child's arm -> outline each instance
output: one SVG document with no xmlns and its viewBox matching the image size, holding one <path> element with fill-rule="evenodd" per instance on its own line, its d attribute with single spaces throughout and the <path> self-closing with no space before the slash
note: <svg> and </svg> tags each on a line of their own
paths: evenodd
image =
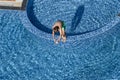
<svg viewBox="0 0 120 80">
<path fill-rule="evenodd" d="M 53 39 L 55 39 L 54 36 L 54 31 L 52 31 L 52 35 Z"/>
<path fill-rule="evenodd" d="M 61 38 L 61 35 L 60 35 L 57 41 L 59 42 Z"/>
</svg>

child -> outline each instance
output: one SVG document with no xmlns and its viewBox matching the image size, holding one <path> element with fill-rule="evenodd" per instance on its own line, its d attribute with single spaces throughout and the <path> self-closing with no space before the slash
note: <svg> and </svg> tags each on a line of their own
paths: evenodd
<svg viewBox="0 0 120 80">
<path fill-rule="evenodd" d="M 66 40 L 65 27 L 64 22 L 60 20 L 59 20 L 53 25 L 52 30 L 52 35 L 55 43 L 56 43 L 57 45 L 60 40 L 61 38 L 63 42 L 66 42 Z M 56 40 L 54 36 L 56 32 L 59 32 L 60 34 L 59 38 Z"/>
</svg>

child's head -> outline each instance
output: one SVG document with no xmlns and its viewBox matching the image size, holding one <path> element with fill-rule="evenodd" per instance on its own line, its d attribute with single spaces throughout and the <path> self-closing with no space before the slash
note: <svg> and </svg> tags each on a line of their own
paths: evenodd
<svg viewBox="0 0 120 80">
<path fill-rule="evenodd" d="M 60 27 L 56 26 L 53 28 L 54 32 L 58 32 L 59 28 Z"/>
</svg>

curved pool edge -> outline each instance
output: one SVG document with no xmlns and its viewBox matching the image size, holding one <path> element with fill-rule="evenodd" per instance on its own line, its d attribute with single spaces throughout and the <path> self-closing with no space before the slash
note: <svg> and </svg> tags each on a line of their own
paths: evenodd
<svg viewBox="0 0 120 80">
<path fill-rule="evenodd" d="M 28 30 L 36 35 L 39 35 L 39 37 L 51 40 L 50 37 L 51 39 L 51 34 L 50 34 L 45 35 L 47 34 L 43 31 L 41 31 L 34 26 L 30 21 L 27 15 L 27 13 L 28 12 L 24 11 L 20 13 L 19 12 L 19 16 L 20 18 L 22 23 Z M 44 35 L 46 36 L 43 36 Z"/>
<path fill-rule="evenodd" d="M 69 36 L 67 37 L 67 41 L 73 41 L 86 39 L 91 37 L 96 36 L 103 33 L 107 31 L 113 27 L 117 24 L 119 23 L 120 19 L 119 17 L 116 17 L 115 20 L 111 21 L 110 23 L 103 27 L 97 30 L 87 33 L 79 35 Z M 28 11 L 24 11 L 21 13 L 19 13 L 19 16 L 23 25 L 31 32 L 36 35 L 40 37 L 41 38 L 43 38 L 49 40 L 54 40 L 52 38 L 52 34 L 49 34 L 36 28 L 34 25 L 34 24 L 31 23 L 28 17 L 27 12 Z"/>
</svg>

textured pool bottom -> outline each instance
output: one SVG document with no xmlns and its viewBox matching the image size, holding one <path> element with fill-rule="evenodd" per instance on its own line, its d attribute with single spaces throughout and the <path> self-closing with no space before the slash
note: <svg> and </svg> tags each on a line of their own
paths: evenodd
<svg viewBox="0 0 120 80">
<path fill-rule="evenodd" d="M 110 29 L 103 33 L 93 37 L 81 40 L 71 41 L 66 42 L 65 44 L 61 43 L 59 45 L 55 45 L 53 41 L 42 37 L 38 37 L 39 35 L 36 36 L 27 30 L 24 25 L 21 18 L 26 18 L 24 15 L 26 15 L 26 12 L 18 11 L 14 11 L 0 10 L 0 80 L 120 80 L 120 28 L 120 23 L 117 23 L 118 19 L 119 18 L 115 18 L 117 24 L 113 24 L 116 26 L 107 26 L 111 28 Z M 26 21 L 26 19 L 24 21 L 28 22 L 29 20 Z"/>
</svg>

